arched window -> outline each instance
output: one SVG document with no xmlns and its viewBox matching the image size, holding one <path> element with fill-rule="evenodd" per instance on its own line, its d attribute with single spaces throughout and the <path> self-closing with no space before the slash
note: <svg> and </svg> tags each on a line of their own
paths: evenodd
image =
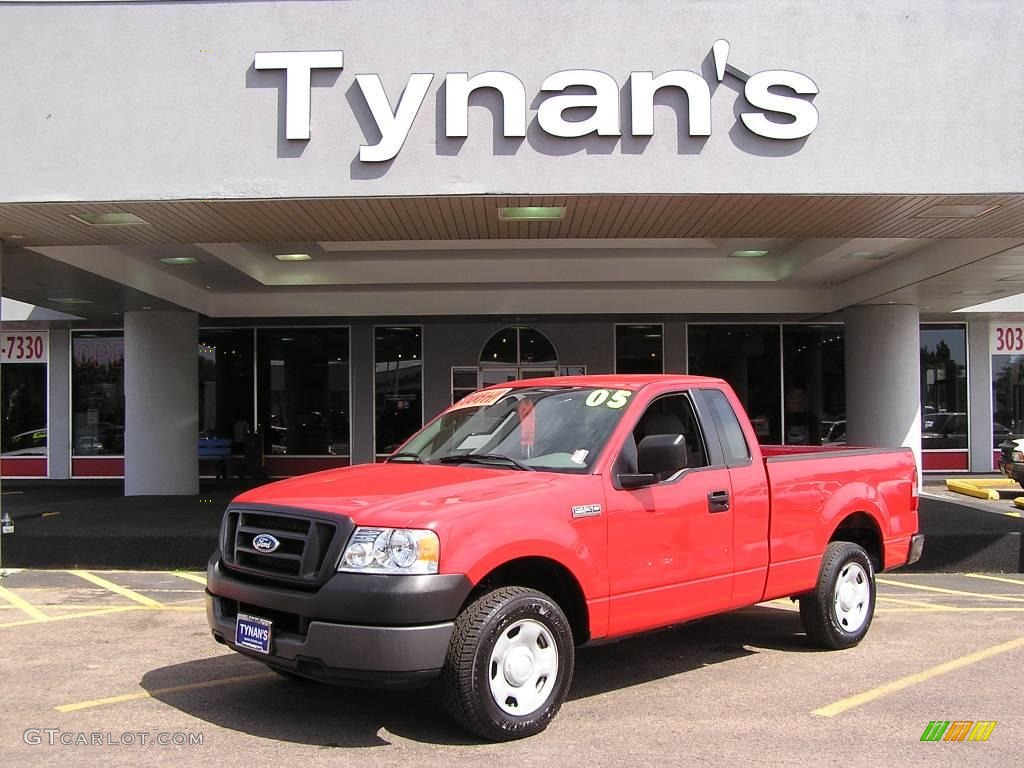
<svg viewBox="0 0 1024 768">
<path fill-rule="evenodd" d="M 533 328 L 522 326 L 509 326 L 495 333 L 484 346 L 479 360 L 482 367 L 535 366 L 558 367 L 558 356 L 554 346 L 544 334 Z"/>
<path fill-rule="evenodd" d="M 574 365 L 560 365 L 555 347 L 545 335 L 533 328 L 525 326 L 509 326 L 495 333 L 487 342 L 481 351 L 478 366 L 456 366 L 452 368 L 452 403 L 478 389 L 509 381 L 551 376 L 581 375 L 586 373 L 586 366 Z"/>
</svg>

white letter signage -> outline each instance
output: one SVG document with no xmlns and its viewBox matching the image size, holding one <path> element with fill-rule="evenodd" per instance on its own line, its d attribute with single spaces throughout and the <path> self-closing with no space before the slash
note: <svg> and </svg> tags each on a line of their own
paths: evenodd
<svg viewBox="0 0 1024 768">
<path fill-rule="evenodd" d="M 254 70 L 273 70 L 284 69 L 286 73 L 286 140 L 308 140 L 310 136 L 310 103 L 311 73 L 312 69 L 343 69 L 343 51 L 323 51 L 303 52 L 264 52 L 255 54 Z"/>
</svg>

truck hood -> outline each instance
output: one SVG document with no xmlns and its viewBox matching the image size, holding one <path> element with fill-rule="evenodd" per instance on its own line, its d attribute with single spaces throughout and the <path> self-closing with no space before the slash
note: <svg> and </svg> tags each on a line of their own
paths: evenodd
<svg viewBox="0 0 1024 768">
<path fill-rule="evenodd" d="M 430 528 L 500 500 L 507 510 L 510 499 L 522 500 L 526 496 L 545 496 L 574 485 L 585 483 L 584 476 L 540 471 L 530 472 L 472 466 L 449 466 L 389 463 L 363 465 L 316 473 L 277 482 L 247 491 L 234 499 L 231 506 L 272 505 L 339 514 L 350 517 L 357 525 Z"/>
</svg>

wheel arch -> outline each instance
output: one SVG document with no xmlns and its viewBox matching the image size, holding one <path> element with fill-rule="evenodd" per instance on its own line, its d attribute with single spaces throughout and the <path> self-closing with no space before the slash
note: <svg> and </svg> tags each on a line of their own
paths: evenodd
<svg viewBox="0 0 1024 768">
<path fill-rule="evenodd" d="M 569 621 L 575 645 L 581 645 L 590 639 L 590 617 L 585 594 L 580 582 L 570 569 L 557 560 L 543 556 L 525 556 L 508 560 L 492 568 L 477 582 L 463 604 L 462 609 L 485 593 L 504 586 L 520 586 L 534 589 L 547 595 L 559 605 Z"/>
<path fill-rule="evenodd" d="M 854 511 L 845 515 L 837 522 L 827 543 L 838 541 L 849 541 L 862 547 L 867 553 L 876 572 L 881 572 L 884 568 L 884 546 L 881 527 L 874 515 L 866 511 Z"/>
</svg>

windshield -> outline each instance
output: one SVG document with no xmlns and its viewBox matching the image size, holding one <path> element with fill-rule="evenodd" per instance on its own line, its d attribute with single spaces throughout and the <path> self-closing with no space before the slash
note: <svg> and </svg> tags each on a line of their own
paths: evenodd
<svg viewBox="0 0 1024 768">
<path fill-rule="evenodd" d="M 531 469 L 572 473 L 585 473 L 597 457 L 633 393 L 628 390 L 614 390 L 583 387 L 552 386 L 482 390 L 464 398 L 431 422 L 405 444 L 390 460 L 429 463 L 470 463 L 508 469 Z"/>
</svg>

